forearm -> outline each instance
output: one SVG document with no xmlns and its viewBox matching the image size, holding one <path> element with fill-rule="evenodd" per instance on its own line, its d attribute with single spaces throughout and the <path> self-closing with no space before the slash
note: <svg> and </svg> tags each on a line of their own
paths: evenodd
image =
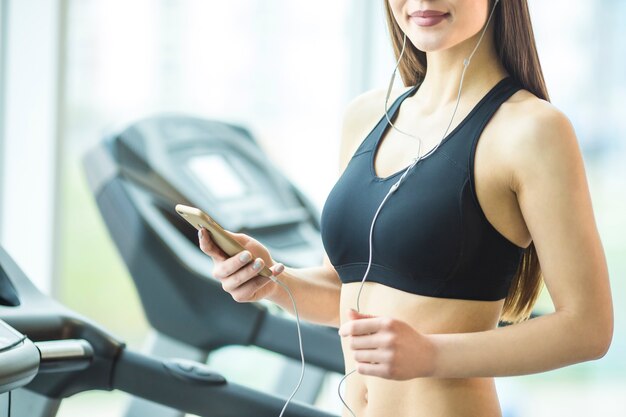
<svg viewBox="0 0 626 417">
<path fill-rule="evenodd" d="M 284 271 L 278 276 L 278 280 L 287 285 L 293 295 L 300 318 L 307 321 L 328 326 L 339 327 L 339 310 L 340 286 L 332 282 L 332 278 L 325 275 L 327 271 L 323 266 L 307 268 L 293 268 L 285 267 Z M 277 285 L 276 289 L 267 299 L 279 305 L 294 315 L 292 303 L 288 294 L 282 286 Z"/>
<path fill-rule="evenodd" d="M 581 314 L 577 315 L 566 311 L 560 311 L 518 324 L 481 332 L 456 334 L 437 334 L 429 335 L 436 353 L 434 377 L 448 378 L 514 376 L 542 372 L 603 356 L 608 348 L 612 332 L 607 337 L 606 324 L 594 323 L 592 319 Z"/>
</svg>

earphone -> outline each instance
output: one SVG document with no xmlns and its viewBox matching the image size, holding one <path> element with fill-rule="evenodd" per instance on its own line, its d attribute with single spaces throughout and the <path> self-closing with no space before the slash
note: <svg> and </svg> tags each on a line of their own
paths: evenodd
<svg viewBox="0 0 626 417">
<path fill-rule="evenodd" d="M 405 170 L 397 182 L 392 185 L 376 211 L 371 224 L 369 234 L 369 259 L 367 268 L 360 285 L 356 300 L 356 310 L 360 313 L 360 298 L 363 288 L 365 282 L 370 270 L 372 262 L 372 246 L 373 228 L 379 213 L 385 203 L 393 193 L 397 191 L 406 176 L 413 167 L 420 161 L 432 154 L 438 147 L 446 137 L 454 119 L 460 100 L 464 76 L 473 56 L 477 50 L 482 40 L 499 0 L 495 0 L 493 6 L 477 43 L 468 58 L 464 59 L 463 66 L 456 102 L 451 118 L 441 139 L 435 147 L 425 154 L 412 159 L 411 163 Z M 284 405 L 279 417 L 282 417 L 288 405 L 300 387 L 302 383 L 305 371 L 305 364 L 302 341 L 299 316 L 295 300 L 288 286 L 273 276 L 269 278 L 282 287 L 288 294 L 291 300 L 296 318 L 296 322 L 301 358 L 301 372 L 298 383 Z M 384 106 L 384 114 L 388 123 L 392 128 L 400 133 L 419 140 L 418 155 L 421 153 L 421 138 L 401 130 L 394 125 L 390 119 L 388 113 L 388 103 L 398 67 L 404 54 L 406 43 L 406 34 L 404 34 L 402 48 L 391 77 L 386 95 Z M 341 394 L 341 385 L 347 378 L 357 370 L 352 370 L 341 378 L 337 389 L 339 398 L 343 404 L 348 410 L 353 417 L 356 417 L 355 413 L 346 403 Z"/>
</svg>

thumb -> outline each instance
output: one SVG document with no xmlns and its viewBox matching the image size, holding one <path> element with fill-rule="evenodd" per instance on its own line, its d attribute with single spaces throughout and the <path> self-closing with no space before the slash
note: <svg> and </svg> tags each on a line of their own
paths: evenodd
<svg viewBox="0 0 626 417">
<path fill-rule="evenodd" d="M 224 229 L 223 229 L 226 233 L 229 236 L 243 246 L 246 247 L 247 243 L 250 241 L 250 237 L 247 235 L 243 233 L 237 233 Z"/>
<path fill-rule="evenodd" d="M 349 311 L 349 317 L 353 320 L 361 319 L 366 318 L 373 318 L 376 316 L 361 313 L 351 308 Z"/>
</svg>

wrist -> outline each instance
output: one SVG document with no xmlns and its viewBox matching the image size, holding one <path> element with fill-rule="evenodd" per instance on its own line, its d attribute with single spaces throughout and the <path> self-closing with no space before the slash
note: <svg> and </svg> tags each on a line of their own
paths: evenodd
<svg viewBox="0 0 626 417">
<path fill-rule="evenodd" d="M 426 338 L 427 353 L 427 357 L 429 357 L 429 364 L 426 370 L 426 377 L 441 377 L 442 363 L 442 340 L 441 335 L 435 334 L 427 334 L 423 336 Z"/>
<path fill-rule="evenodd" d="M 267 293 L 264 299 L 278 305 L 282 307 L 282 298 L 280 294 L 281 290 L 281 288 L 279 284 L 273 281 L 267 284 L 269 288 Z"/>
</svg>

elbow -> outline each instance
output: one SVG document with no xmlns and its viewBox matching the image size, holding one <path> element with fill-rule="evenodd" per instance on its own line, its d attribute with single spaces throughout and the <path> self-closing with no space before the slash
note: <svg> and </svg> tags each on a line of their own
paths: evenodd
<svg viewBox="0 0 626 417">
<path fill-rule="evenodd" d="M 613 336 L 613 320 L 611 316 L 609 319 L 595 325 L 593 329 L 587 336 L 589 343 L 589 360 L 595 360 L 603 358 L 609 350 Z"/>
<path fill-rule="evenodd" d="M 573 336 L 570 343 L 574 344 L 570 347 L 575 350 L 576 362 L 580 362 L 596 360 L 603 358 L 607 353 L 610 347 L 613 336 L 613 316 L 612 311 L 607 311 L 606 314 L 589 315 L 577 314 L 571 315 L 568 320 L 569 333 Z"/>
<path fill-rule="evenodd" d="M 613 333 L 613 329 L 612 325 L 603 327 L 608 327 L 601 332 L 597 332 L 596 336 L 597 336 L 593 344 L 593 348 L 591 350 L 591 359 L 594 360 L 600 359 L 605 356 L 609 349 L 612 341 Z"/>
</svg>

